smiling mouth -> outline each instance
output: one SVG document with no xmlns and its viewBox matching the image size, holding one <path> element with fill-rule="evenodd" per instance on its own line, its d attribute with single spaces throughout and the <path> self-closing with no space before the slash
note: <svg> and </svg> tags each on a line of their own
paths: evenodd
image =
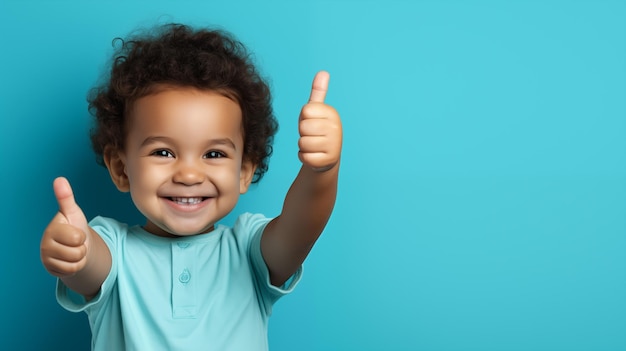
<svg viewBox="0 0 626 351">
<path fill-rule="evenodd" d="M 193 205 L 198 204 L 205 200 L 207 198 L 205 197 L 169 197 L 169 200 L 177 204 L 182 205 Z"/>
</svg>

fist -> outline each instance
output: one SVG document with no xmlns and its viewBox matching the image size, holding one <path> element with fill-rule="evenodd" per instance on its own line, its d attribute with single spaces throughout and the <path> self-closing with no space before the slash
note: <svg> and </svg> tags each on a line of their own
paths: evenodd
<svg viewBox="0 0 626 351">
<path fill-rule="evenodd" d="M 336 110 L 330 106 L 324 103 L 329 83 L 329 74 L 324 71 L 320 71 L 316 75 L 313 81 L 311 93 L 308 103 L 302 107 L 299 119 L 299 129 L 300 137 L 298 145 L 299 147 L 299 158 L 303 164 L 310 167 L 315 171 L 322 172 L 331 169 L 339 162 L 342 144 L 342 129 L 340 117 Z"/>
<path fill-rule="evenodd" d="M 74 197 L 70 184 L 65 178 L 56 178 L 53 184 L 54 191 L 59 207 L 59 211 L 54 217 L 45 230 L 42 239 L 40 247 L 41 259 L 44 266 L 49 273 L 60 278 L 72 276 L 83 269 L 86 264 L 86 258 L 89 245 L 88 239 L 89 231 L 88 225 L 82 210 L 76 203 Z"/>
</svg>

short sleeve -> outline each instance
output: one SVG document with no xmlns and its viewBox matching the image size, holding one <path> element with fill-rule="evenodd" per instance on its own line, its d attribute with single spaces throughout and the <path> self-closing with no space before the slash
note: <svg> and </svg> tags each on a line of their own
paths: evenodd
<svg viewBox="0 0 626 351">
<path fill-rule="evenodd" d="M 236 232 L 244 231 L 250 234 L 249 256 L 255 278 L 255 281 L 261 302 L 267 315 L 271 314 L 272 307 L 275 302 L 283 296 L 289 294 L 294 290 L 301 278 L 302 274 L 302 266 L 280 287 L 271 285 L 269 271 L 262 254 L 261 247 L 261 240 L 264 229 L 271 220 L 271 218 L 267 218 L 262 215 L 246 213 L 240 216 L 236 222 L 234 228 Z"/>
<path fill-rule="evenodd" d="M 101 237 L 109 249 L 112 258 L 111 268 L 100 289 L 99 293 L 90 301 L 86 301 L 82 295 L 72 290 L 64 284 L 62 280 L 57 279 L 56 292 L 56 297 L 59 304 L 68 311 L 75 312 L 80 312 L 98 305 L 109 296 L 117 276 L 117 249 L 120 236 L 125 235 L 128 229 L 126 225 L 109 218 L 101 217 L 95 217 L 89 224 Z"/>
</svg>

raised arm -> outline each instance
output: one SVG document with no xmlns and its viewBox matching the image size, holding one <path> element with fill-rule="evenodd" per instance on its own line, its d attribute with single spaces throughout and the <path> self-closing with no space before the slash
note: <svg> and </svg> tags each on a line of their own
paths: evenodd
<svg viewBox="0 0 626 351">
<path fill-rule="evenodd" d="M 261 243 L 262 253 L 270 272 L 271 283 L 276 286 L 280 286 L 295 272 L 305 259 L 324 228 L 332 212 L 336 200 L 339 167 L 342 141 L 342 129 L 339 115 L 334 108 L 324 103 L 329 81 L 329 73 L 322 71 L 315 76 L 309 101 L 302 109 L 299 119 L 299 158 L 303 165 L 286 195 L 281 214 L 270 222 L 264 231 Z"/>
<path fill-rule="evenodd" d="M 53 184 L 54 191 L 59 207 L 59 211 L 45 229 L 40 246 L 42 263 L 49 273 L 59 278 L 72 290 L 83 295 L 88 300 L 96 295 L 109 272 L 111 267 L 111 257 L 109 249 L 101 237 L 90 228 L 81 208 L 76 204 L 71 187 L 66 178 L 56 178 Z"/>
</svg>

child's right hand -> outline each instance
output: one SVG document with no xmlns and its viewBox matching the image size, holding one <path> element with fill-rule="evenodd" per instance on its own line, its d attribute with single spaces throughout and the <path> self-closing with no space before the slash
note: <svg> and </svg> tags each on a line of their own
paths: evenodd
<svg viewBox="0 0 626 351">
<path fill-rule="evenodd" d="M 87 253 L 89 249 L 89 238 L 90 230 L 85 216 L 80 207 L 76 204 L 70 184 L 66 178 L 60 177 L 54 180 L 53 187 L 56 199 L 59 205 L 59 211 L 44 231 L 40 247 L 42 263 L 49 273 L 60 278 L 70 277 L 81 271 L 85 267 L 87 260 Z"/>
</svg>

